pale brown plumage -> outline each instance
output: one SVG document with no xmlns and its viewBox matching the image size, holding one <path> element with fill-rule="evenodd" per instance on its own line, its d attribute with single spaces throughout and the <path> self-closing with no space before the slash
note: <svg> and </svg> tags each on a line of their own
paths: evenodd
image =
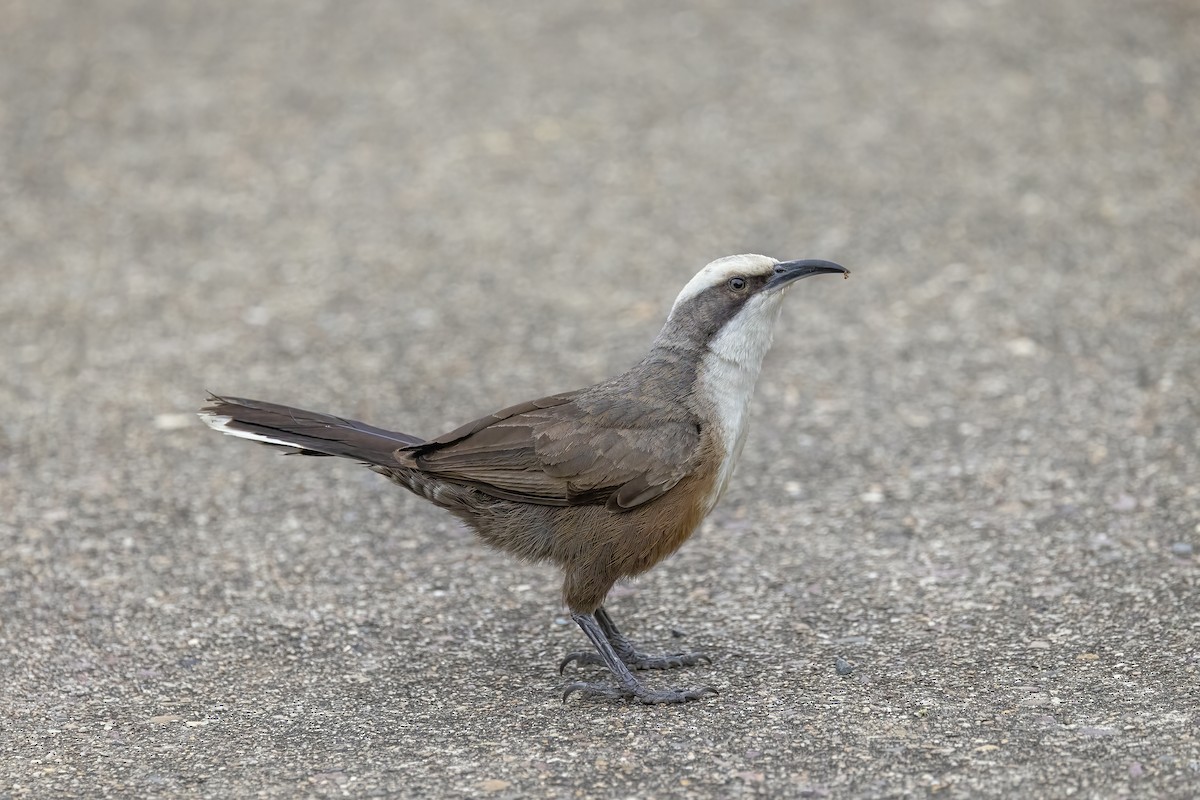
<svg viewBox="0 0 1200 800">
<path fill-rule="evenodd" d="M 644 572 L 673 551 L 694 531 L 705 512 L 704 505 L 712 486 L 717 445 L 710 430 L 706 435 L 698 414 L 671 412 L 643 398 L 643 414 L 637 415 L 604 399 L 619 387 L 604 385 L 520 404 L 468 424 L 428 442 L 402 447 L 393 454 L 399 467 L 376 466 L 377 470 L 462 517 L 490 544 L 530 560 L 552 560 L 564 568 L 564 600 L 574 612 L 593 613 L 615 581 Z M 627 377 L 619 388 L 629 395 L 632 382 Z M 646 514 L 628 513 L 642 507 Z"/>
<path fill-rule="evenodd" d="M 715 470 L 697 467 L 718 458 L 712 429 L 705 432 L 700 398 L 693 396 L 694 370 L 681 352 L 670 352 L 644 362 L 625 374 L 596 386 L 518 404 L 469 423 L 429 441 L 404 446 L 391 453 L 389 464 L 376 464 L 373 468 L 461 517 L 491 545 L 530 560 L 551 560 L 564 568 L 564 599 L 571 611 L 590 613 L 600 606 L 614 581 L 642 573 L 674 550 L 692 533 L 702 517 Z M 687 477 L 683 491 L 672 491 Z"/>
</svg>

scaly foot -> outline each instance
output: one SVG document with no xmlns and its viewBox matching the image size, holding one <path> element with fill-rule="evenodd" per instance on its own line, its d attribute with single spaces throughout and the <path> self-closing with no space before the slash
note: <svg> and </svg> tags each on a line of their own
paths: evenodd
<svg viewBox="0 0 1200 800">
<path fill-rule="evenodd" d="M 635 644 L 622 633 L 602 606 L 593 615 L 615 653 L 623 663 L 635 670 L 660 670 L 692 666 L 701 662 L 711 663 L 711 658 L 701 653 L 677 653 L 654 656 L 640 652 Z M 559 664 L 559 673 L 563 673 L 565 666 L 573 661 L 581 666 L 586 665 L 608 666 L 605 660 L 597 651 L 577 651 L 567 655 Z"/>
<path fill-rule="evenodd" d="M 627 650 L 614 644 L 614 650 L 625 664 L 634 670 L 661 670 L 691 666 L 702 662 L 711 663 L 711 657 L 701 653 L 681 653 L 653 656 L 642 653 L 630 646 Z M 604 659 L 595 651 L 576 651 L 563 658 L 559 665 L 559 673 L 563 673 L 565 666 L 573 661 L 580 665 L 591 665 L 606 666 Z"/>
<path fill-rule="evenodd" d="M 570 683 L 564 690 L 563 702 L 575 691 L 587 696 L 635 700 L 644 704 L 680 703 L 699 699 L 708 694 L 716 695 L 718 690 L 706 686 L 689 689 L 674 688 L 661 690 L 651 689 L 643 685 L 632 673 L 625 657 L 644 663 L 650 668 L 670 666 L 682 666 L 686 663 L 694 663 L 703 656 L 684 655 L 657 657 L 644 657 L 621 635 L 602 608 L 593 613 L 573 612 L 572 617 L 597 650 L 596 654 L 574 653 L 562 662 L 560 669 L 572 660 L 577 660 L 581 663 L 598 663 L 608 668 L 618 685 L 581 682 Z M 618 654 L 617 645 L 626 652 L 624 657 Z"/>
<path fill-rule="evenodd" d="M 583 696 L 622 699 L 640 702 L 644 704 L 662 704 L 681 703 L 700 699 L 708 694 L 718 695 L 716 688 L 705 686 L 687 689 L 672 688 L 659 690 L 649 689 L 640 685 L 635 689 L 627 689 L 605 684 L 582 682 L 574 682 L 567 686 L 563 695 L 564 703 L 569 695 L 578 690 Z"/>
</svg>

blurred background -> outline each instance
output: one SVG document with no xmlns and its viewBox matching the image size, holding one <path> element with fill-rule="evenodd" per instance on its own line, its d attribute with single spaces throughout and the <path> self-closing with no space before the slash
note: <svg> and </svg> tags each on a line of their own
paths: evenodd
<svg viewBox="0 0 1200 800">
<path fill-rule="evenodd" d="M 0 0 L 0 632 L 8 734 L 0 733 L 0 794 L 108 791 L 490 793 L 645 791 L 895 795 L 948 788 L 964 796 L 1061 790 L 1110 796 L 1143 781 L 1175 797 L 1200 781 L 1196 548 L 1200 530 L 1200 19 L 1195 3 L 970 0 L 729 3 L 28 2 Z M 678 680 L 720 685 L 721 699 L 668 712 L 557 705 L 555 659 L 583 641 L 559 616 L 557 575 L 491 555 L 444 515 L 352 465 L 292 459 L 208 434 L 192 416 L 208 390 L 290 403 L 429 436 L 512 402 L 601 380 L 639 359 L 683 283 L 709 259 L 737 252 L 836 260 L 854 271 L 850 281 L 806 281 L 791 293 L 762 381 L 744 461 L 722 507 L 681 555 L 614 598 L 624 626 L 661 644 L 677 622 L 717 663 Z M 616 724 L 648 739 L 613 739 Z"/>
</svg>

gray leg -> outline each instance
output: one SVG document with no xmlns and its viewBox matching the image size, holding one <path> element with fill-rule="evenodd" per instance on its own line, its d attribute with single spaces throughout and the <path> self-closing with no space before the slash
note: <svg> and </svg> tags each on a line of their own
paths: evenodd
<svg viewBox="0 0 1200 800">
<path fill-rule="evenodd" d="M 593 616 L 616 654 L 624 664 L 635 670 L 668 669 L 694 665 L 702 661 L 711 663 L 711 659 L 706 655 L 698 653 L 678 653 L 655 656 L 645 654 L 639 651 L 634 643 L 624 636 L 603 607 L 595 611 Z M 568 654 L 559 664 L 559 670 L 561 675 L 566 665 L 574 661 L 581 665 L 606 665 L 598 652 L 586 651 L 579 651 Z"/>
<path fill-rule="evenodd" d="M 641 684 L 615 650 L 604 627 L 598 620 L 599 611 L 596 615 L 573 613 L 572 617 L 596 649 L 600 663 L 609 669 L 619 685 L 615 687 L 606 684 L 575 682 L 568 685 L 564 691 L 563 700 L 576 690 L 588 695 L 635 699 L 645 704 L 678 703 L 698 699 L 709 693 L 718 694 L 714 688 L 705 686 L 694 689 L 681 689 L 651 690 Z"/>
</svg>

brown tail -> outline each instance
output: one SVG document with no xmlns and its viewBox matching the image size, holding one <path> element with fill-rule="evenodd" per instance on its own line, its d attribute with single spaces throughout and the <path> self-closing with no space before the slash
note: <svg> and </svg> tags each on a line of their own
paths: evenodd
<svg viewBox="0 0 1200 800">
<path fill-rule="evenodd" d="M 249 399 L 209 395 L 210 403 L 199 411 L 200 418 L 212 428 L 223 433 L 283 448 L 291 453 L 313 456 L 335 456 L 353 459 L 372 465 L 395 466 L 397 462 L 392 454 L 399 448 L 423 443 L 420 438 L 325 414 Z"/>
</svg>

